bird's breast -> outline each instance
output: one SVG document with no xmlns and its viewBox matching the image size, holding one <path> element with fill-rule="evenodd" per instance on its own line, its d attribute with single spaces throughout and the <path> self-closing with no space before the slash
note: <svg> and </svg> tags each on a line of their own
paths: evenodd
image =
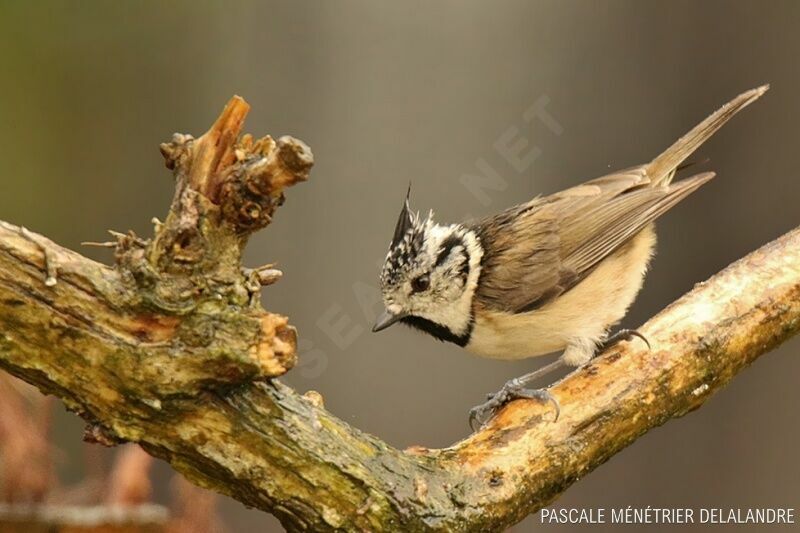
<svg viewBox="0 0 800 533">
<path fill-rule="evenodd" d="M 520 314 L 492 311 L 484 311 L 476 315 L 473 331 L 465 348 L 471 352 L 482 357 L 501 359 L 519 359 L 547 354 L 563 349 L 567 342 L 562 334 L 563 330 L 550 323 L 547 316 L 538 311 Z"/>
</svg>

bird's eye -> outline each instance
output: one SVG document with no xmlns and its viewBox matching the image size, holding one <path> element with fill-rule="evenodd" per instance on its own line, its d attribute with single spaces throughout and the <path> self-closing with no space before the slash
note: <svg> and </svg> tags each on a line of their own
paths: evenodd
<svg viewBox="0 0 800 533">
<path fill-rule="evenodd" d="M 422 292 L 428 289 L 430 285 L 430 280 L 428 274 L 423 274 L 413 279 L 411 284 L 413 292 Z"/>
</svg>

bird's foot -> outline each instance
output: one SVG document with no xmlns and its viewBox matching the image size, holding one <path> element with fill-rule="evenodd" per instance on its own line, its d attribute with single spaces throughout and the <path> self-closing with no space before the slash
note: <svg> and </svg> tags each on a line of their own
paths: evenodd
<svg viewBox="0 0 800 533">
<path fill-rule="evenodd" d="M 605 349 L 610 347 L 619 342 L 632 340 L 635 337 L 641 339 L 647 346 L 648 350 L 650 350 L 651 346 L 647 338 L 636 330 L 632 329 L 621 329 L 608 337 L 597 347 L 596 354 L 602 353 Z"/>
<path fill-rule="evenodd" d="M 487 395 L 487 401 L 470 409 L 469 416 L 469 424 L 473 431 L 475 431 L 492 418 L 503 406 L 512 401 L 518 399 L 532 399 L 540 401 L 544 403 L 551 402 L 555 409 L 555 417 L 554 421 L 558 419 L 560 412 L 560 405 L 554 396 L 547 389 L 529 389 L 524 387 L 524 382 L 518 379 L 512 379 L 505 384 L 497 393 Z"/>
</svg>

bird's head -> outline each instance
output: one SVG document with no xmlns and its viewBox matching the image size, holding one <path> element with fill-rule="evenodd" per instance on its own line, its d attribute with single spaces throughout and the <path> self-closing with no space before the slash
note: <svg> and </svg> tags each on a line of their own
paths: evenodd
<svg viewBox="0 0 800 533">
<path fill-rule="evenodd" d="M 434 222 L 432 212 L 424 219 L 417 213 L 411 211 L 407 194 L 380 276 L 381 291 L 386 309 L 375 324 L 373 331 L 380 331 L 399 321 L 424 329 L 438 337 L 459 336 L 466 334 L 471 326 L 471 304 L 480 271 L 482 249 L 473 231 L 460 225 L 439 225 Z M 430 329 L 443 328 L 440 336 Z"/>
</svg>

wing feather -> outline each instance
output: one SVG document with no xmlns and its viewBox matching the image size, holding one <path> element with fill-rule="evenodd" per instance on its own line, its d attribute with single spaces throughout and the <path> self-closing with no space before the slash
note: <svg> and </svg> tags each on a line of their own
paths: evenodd
<svg viewBox="0 0 800 533">
<path fill-rule="evenodd" d="M 524 312 L 536 309 L 576 285 L 601 261 L 610 255 L 648 225 L 712 177 L 713 173 L 701 174 L 670 185 L 652 186 L 643 167 L 636 168 L 602 177 L 544 198 L 538 198 L 482 221 L 474 226 L 484 248 L 483 269 L 476 296 L 484 306 L 509 312 Z"/>
<path fill-rule="evenodd" d="M 671 184 L 676 168 L 707 139 L 739 111 L 761 96 L 769 87 L 765 85 L 741 94 L 704 120 L 648 164 L 604 176 L 547 197 L 536 199 L 479 222 L 473 226 L 484 248 L 483 267 L 476 295 L 480 303 L 491 308 L 515 312 L 532 310 L 576 285 L 598 264 L 652 222 L 712 177 L 714 173 L 705 173 Z"/>
</svg>

